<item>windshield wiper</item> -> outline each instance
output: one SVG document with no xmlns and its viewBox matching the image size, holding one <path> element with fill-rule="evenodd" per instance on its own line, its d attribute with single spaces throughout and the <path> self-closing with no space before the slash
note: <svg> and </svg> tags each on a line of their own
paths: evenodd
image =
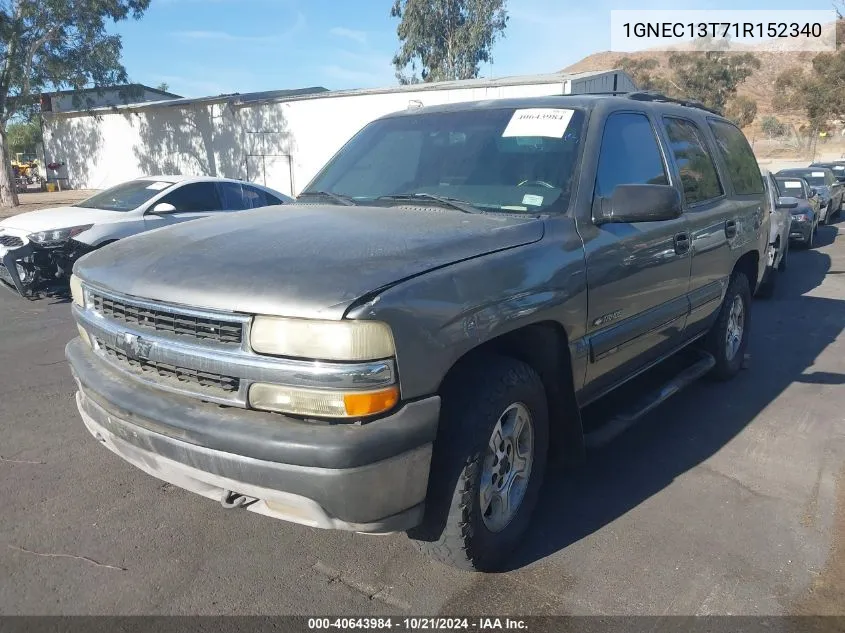
<svg viewBox="0 0 845 633">
<path fill-rule="evenodd" d="M 447 207 L 467 213 L 475 214 L 482 212 L 470 203 L 459 199 L 426 193 L 408 193 L 404 194 L 397 194 L 381 196 L 375 200 L 424 200 L 437 202 L 442 206 Z"/>
<path fill-rule="evenodd" d="M 304 197 L 319 197 L 328 198 L 339 204 L 347 206 L 356 206 L 356 202 L 351 197 L 326 191 L 307 191 L 300 194 L 297 198 L 297 201 Z"/>
</svg>

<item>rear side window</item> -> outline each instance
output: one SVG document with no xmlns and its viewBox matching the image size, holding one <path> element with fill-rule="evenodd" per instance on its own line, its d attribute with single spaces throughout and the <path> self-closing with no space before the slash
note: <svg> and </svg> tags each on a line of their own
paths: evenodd
<svg viewBox="0 0 845 633">
<path fill-rule="evenodd" d="M 737 194 L 743 195 L 758 194 L 763 192 L 763 182 L 761 173 L 755 157 L 746 139 L 740 130 L 732 124 L 721 121 L 710 121 L 710 126 L 716 140 L 719 151 L 727 166 L 732 181 Z"/>
<path fill-rule="evenodd" d="M 616 113 L 608 117 L 605 126 L 600 153 L 596 184 L 596 195 L 602 197 L 611 197 L 615 186 L 629 184 L 669 184 L 663 160 L 652 125 L 644 114 L 632 113 Z"/>
<path fill-rule="evenodd" d="M 724 193 L 712 158 L 707 150 L 702 133 L 695 124 L 688 120 L 666 117 L 664 122 L 672 153 L 678 168 L 684 192 L 684 197 L 687 204 L 692 204 L 716 198 Z"/>
<path fill-rule="evenodd" d="M 255 208 L 278 204 L 275 198 L 266 194 L 263 190 L 247 185 L 243 185 L 243 195 L 246 208 Z"/>
<path fill-rule="evenodd" d="M 218 188 L 222 201 L 223 209 L 230 210 L 243 210 L 250 207 L 244 202 L 242 187 L 239 183 L 222 182 L 218 184 Z"/>
</svg>

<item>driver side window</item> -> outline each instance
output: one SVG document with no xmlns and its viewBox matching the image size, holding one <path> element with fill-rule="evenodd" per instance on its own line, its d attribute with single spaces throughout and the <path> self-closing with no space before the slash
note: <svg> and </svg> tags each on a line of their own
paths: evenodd
<svg viewBox="0 0 845 633">
<path fill-rule="evenodd" d="M 191 212 L 214 211 L 222 210 L 222 206 L 213 181 L 187 184 L 175 190 L 158 201 L 158 203 L 168 203 L 174 206 L 177 212 Z"/>
<path fill-rule="evenodd" d="M 631 184 L 654 184 L 669 185 L 665 167 L 653 127 L 645 114 L 624 112 L 610 115 L 606 121 L 602 141 L 596 180 L 596 196 L 605 198 L 611 196 L 616 186 Z"/>
</svg>

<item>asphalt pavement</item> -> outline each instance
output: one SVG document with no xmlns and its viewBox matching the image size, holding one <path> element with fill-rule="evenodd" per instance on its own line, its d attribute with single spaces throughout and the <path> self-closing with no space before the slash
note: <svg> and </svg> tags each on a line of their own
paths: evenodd
<svg viewBox="0 0 845 633">
<path fill-rule="evenodd" d="M 697 382 L 604 449 L 592 452 L 581 470 L 549 473 L 533 525 L 508 572 L 486 575 L 460 572 L 424 558 L 403 535 L 371 536 L 323 531 L 284 523 L 222 506 L 149 477 L 104 449 L 86 432 L 73 403 L 74 384 L 64 358 L 64 345 L 76 334 L 66 298 L 25 301 L 0 290 L 0 578 L 0 614 L 500 614 L 744 614 L 845 613 L 845 245 L 845 221 L 836 226 L 820 227 L 816 249 L 794 252 L 774 299 L 754 301 L 749 367 L 730 383 Z"/>
</svg>

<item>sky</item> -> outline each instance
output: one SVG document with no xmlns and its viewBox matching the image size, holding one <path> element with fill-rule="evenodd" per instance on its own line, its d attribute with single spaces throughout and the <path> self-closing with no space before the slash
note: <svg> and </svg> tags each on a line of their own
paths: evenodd
<svg viewBox="0 0 845 633">
<path fill-rule="evenodd" d="M 150 8 L 141 20 L 118 23 L 111 30 L 123 36 L 123 60 L 132 81 L 154 86 L 167 82 L 171 91 L 189 97 L 318 86 L 335 89 L 391 86 L 396 82 L 391 60 L 399 45 L 396 30 L 398 20 L 389 16 L 393 0 L 152 0 Z M 493 47 L 493 62 L 481 68 L 482 76 L 501 76 L 555 72 L 592 53 L 610 49 L 610 10 L 615 9 L 832 9 L 833 0 L 627 0 L 507 0 L 509 20 L 504 37 Z"/>
</svg>

